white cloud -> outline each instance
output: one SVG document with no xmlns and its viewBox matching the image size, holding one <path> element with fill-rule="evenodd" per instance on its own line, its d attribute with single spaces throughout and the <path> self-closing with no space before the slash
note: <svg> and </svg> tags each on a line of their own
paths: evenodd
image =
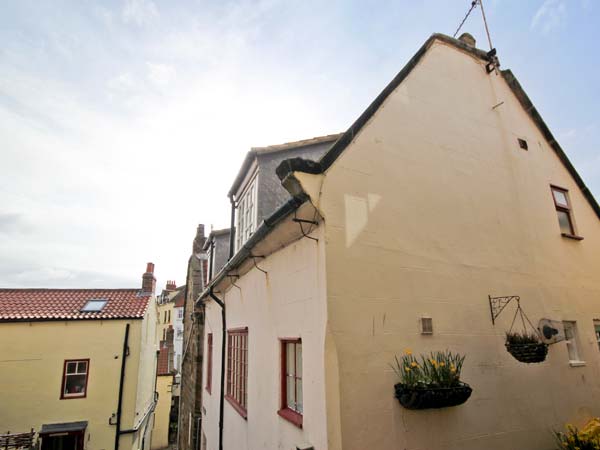
<svg viewBox="0 0 600 450">
<path fill-rule="evenodd" d="M 152 0 L 126 0 L 122 13 L 122 18 L 125 23 L 133 23 L 139 26 L 148 25 L 155 21 L 159 16 L 158 10 Z"/>
<path fill-rule="evenodd" d="M 545 0 L 544 2 L 536 12 L 532 18 L 530 27 L 533 29 L 539 28 L 543 34 L 547 34 L 559 28 L 563 25 L 566 18 L 566 2 L 563 0 Z"/>
<path fill-rule="evenodd" d="M 146 63 L 148 71 L 147 76 L 150 82 L 158 86 L 162 87 L 167 85 L 173 81 L 176 76 L 176 69 L 171 66 L 166 64 L 152 63 Z"/>
<path fill-rule="evenodd" d="M 120 91 L 128 91 L 136 87 L 136 84 L 132 75 L 128 72 L 124 72 L 108 80 L 108 86 L 111 90 Z"/>
</svg>

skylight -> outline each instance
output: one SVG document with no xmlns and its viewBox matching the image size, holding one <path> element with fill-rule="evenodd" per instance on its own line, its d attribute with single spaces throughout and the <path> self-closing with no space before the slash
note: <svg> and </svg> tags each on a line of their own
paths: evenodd
<svg viewBox="0 0 600 450">
<path fill-rule="evenodd" d="M 100 312 L 105 306 L 107 302 L 107 299 L 90 299 L 81 310 L 81 312 Z"/>
</svg>

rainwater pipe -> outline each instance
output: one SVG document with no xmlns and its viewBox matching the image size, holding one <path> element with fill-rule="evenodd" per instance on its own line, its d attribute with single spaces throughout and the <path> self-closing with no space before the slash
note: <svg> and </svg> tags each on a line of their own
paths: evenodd
<svg viewBox="0 0 600 450">
<path fill-rule="evenodd" d="M 226 316 L 225 303 L 214 294 L 212 285 L 208 293 L 211 298 L 221 307 L 222 317 L 222 334 L 221 357 L 221 366 L 220 389 L 220 400 L 219 423 L 219 450 L 223 450 L 223 437 L 224 403 L 225 360 L 226 348 Z"/>
</svg>

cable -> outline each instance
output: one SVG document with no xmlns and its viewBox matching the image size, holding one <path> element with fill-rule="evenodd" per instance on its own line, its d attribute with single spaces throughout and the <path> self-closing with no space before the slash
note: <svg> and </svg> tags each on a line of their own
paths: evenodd
<svg viewBox="0 0 600 450">
<path fill-rule="evenodd" d="M 466 21 L 470 14 L 477 5 L 480 0 L 474 0 L 471 2 L 471 6 L 460 24 L 452 37 L 456 38 L 456 36 Z"/>
<path fill-rule="evenodd" d="M 486 18 L 483 5 L 482 0 L 475 0 L 478 1 L 481 7 L 481 10 L 485 28 L 488 40 L 489 45 L 491 51 L 493 48 L 493 47 L 490 35 Z"/>
</svg>

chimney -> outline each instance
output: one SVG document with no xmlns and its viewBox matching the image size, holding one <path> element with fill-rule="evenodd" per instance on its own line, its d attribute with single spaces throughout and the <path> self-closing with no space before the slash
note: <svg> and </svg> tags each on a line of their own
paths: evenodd
<svg viewBox="0 0 600 450">
<path fill-rule="evenodd" d="M 198 255 L 202 253 L 202 248 L 204 245 L 206 239 L 204 230 L 204 226 L 203 224 L 199 224 L 197 228 L 197 232 L 193 242 L 193 254 Z"/>
<path fill-rule="evenodd" d="M 176 288 L 176 284 L 174 280 L 168 280 L 166 284 L 166 286 L 165 290 L 168 291 L 174 291 Z"/>
<path fill-rule="evenodd" d="M 476 41 L 474 37 L 469 33 L 465 32 L 458 38 L 459 40 L 460 41 L 471 47 L 475 48 L 476 46 Z"/>
<path fill-rule="evenodd" d="M 150 293 L 154 294 L 156 285 L 156 279 L 154 276 L 154 264 L 150 262 L 147 265 L 146 273 L 143 274 L 142 279 L 142 289 L 141 289 L 143 293 Z"/>
</svg>

